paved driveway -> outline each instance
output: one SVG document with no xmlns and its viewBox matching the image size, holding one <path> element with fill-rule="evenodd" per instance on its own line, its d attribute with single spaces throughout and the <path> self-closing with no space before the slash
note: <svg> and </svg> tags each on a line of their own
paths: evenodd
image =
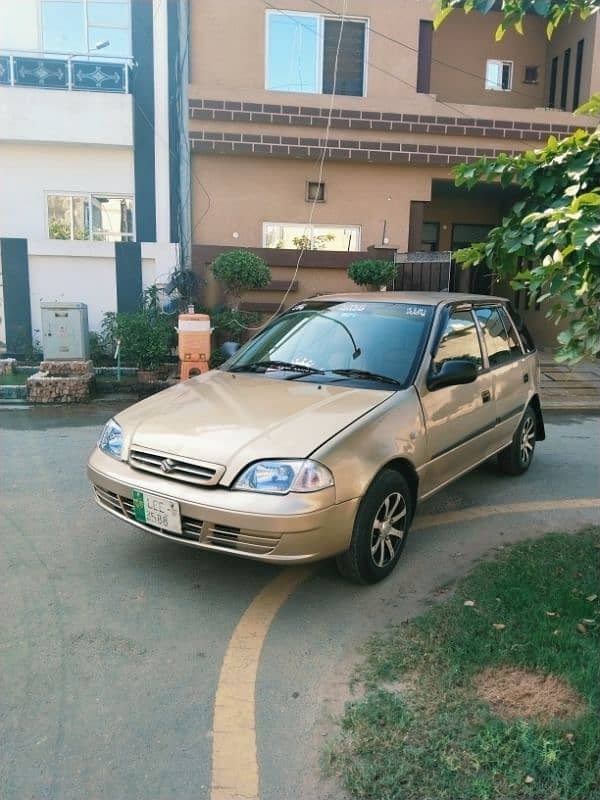
<svg viewBox="0 0 600 800">
<path fill-rule="evenodd" d="M 84 472 L 85 459 L 102 424 L 116 409 L 100 405 L 76 408 L 0 410 L 0 603 L 3 611 L 0 644 L 0 797 L 4 800 L 173 800 L 234 798 L 239 788 L 256 783 L 262 800 L 323 799 L 329 790 L 318 782 L 315 757 L 323 741 L 323 720 L 328 708 L 336 708 L 359 645 L 371 631 L 418 612 L 483 555 L 511 541 L 548 530 L 572 529 L 600 519 L 600 508 L 589 501 L 599 496 L 600 417 L 557 417 L 547 421 L 548 441 L 540 446 L 533 469 L 522 479 L 501 478 L 492 465 L 484 466 L 422 507 L 400 565 L 389 581 L 364 589 L 342 582 L 329 562 L 307 575 L 179 547 L 138 532 L 109 517 L 92 503 Z M 216 692 L 223 714 L 238 712 L 239 719 L 212 730 Z"/>
</svg>

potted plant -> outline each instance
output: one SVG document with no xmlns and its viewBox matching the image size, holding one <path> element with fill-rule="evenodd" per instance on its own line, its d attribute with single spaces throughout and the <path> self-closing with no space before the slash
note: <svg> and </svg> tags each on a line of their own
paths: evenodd
<svg viewBox="0 0 600 800">
<path fill-rule="evenodd" d="M 230 306 L 233 311 L 238 311 L 242 295 L 245 291 L 262 289 L 271 282 L 271 271 L 265 261 L 253 252 L 241 249 L 221 253 L 212 264 L 212 270 L 215 277 L 224 286 Z"/>
<path fill-rule="evenodd" d="M 395 262 L 376 259 L 367 259 L 353 262 L 348 267 L 347 274 L 357 285 L 366 287 L 370 291 L 386 291 L 388 283 L 392 280 L 396 272 Z"/>
<path fill-rule="evenodd" d="M 217 309 L 210 315 L 221 346 L 230 342 L 242 343 L 246 338 L 249 329 L 258 327 L 262 315 L 239 309 L 243 293 L 250 290 L 260 290 L 271 282 L 271 270 L 262 258 L 249 250 L 239 249 L 221 253 L 212 264 L 212 270 L 215 277 L 224 287 L 228 302 L 228 307 Z"/>
</svg>

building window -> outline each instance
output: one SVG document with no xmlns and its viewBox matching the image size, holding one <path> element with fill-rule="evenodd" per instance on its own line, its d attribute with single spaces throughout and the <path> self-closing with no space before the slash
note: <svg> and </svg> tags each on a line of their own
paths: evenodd
<svg viewBox="0 0 600 800">
<path fill-rule="evenodd" d="M 523 82 L 526 84 L 539 84 L 539 66 L 526 66 L 525 69 Z"/>
<path fill-rule="evenodd" d="M 422 227 L 421 242 L 421 246 L 420 250 L 424 252 L 434 252 L 439 250 L 439 234 L 440 226 L 438 222 L 424 222 Z"/>
<path fill-rule="evenodd" d="M 111 56 L 127 58 L 131 56 L 131 39 L 130 0 L 52 0 L 41 0 L 41 12 L 42 50 L 47 53 L 87 54 L 91 50 L 97 58 Z M 97 54 L 93 51 L 100 42 L 109 42 Z"/>
<path fill-rule="evenodd" d="M 325 202 L 325 184 L 321 182 L 317 182 L 307 181 L 306 186 L 306 196 L 305 198 L 307 202 Z"/>
<path fill-rule="evenodd" d="M 564 51 L 562 74 L 561 97 L 560 109 L 565 110 L 567 109 L 568 88 L 570 69 L 570 63 L 571 49 L 569 48 Z"/>
<path fill-rule="evenodd" d="M 360 226 L 326 225 L 309 225 L 301 223 L 285 223 L 265 222 L 263 226 L 263 246 L 267 248 L 286 249 L 300 249 L 334 251 L 349 251 L 354 252 L 360 250 Z"/>
<path fill-rule="evenodd" d="M 554 57 L 551 62 L 550 83 L 548 105 L 549 108 L 554 108 L 556 101 L 556 94 L 558 71 L 558 57 Z"/>
<path fill-rule="evenodd" d="M 333 94 L 353 96 L 363 96 L 365 92 L 365 61 L 367 24 L 365 20 L 346 19 L 343 24 L 339 18 L 306 13 L 294 13 L 282 11 L 267 11 L 266 21 L 267 31 L 266 86 L 268 90 L 298 93 Z M 338 41 L 341 47 L 337 59 L 337 78 L 335 72 Z"/>
<path fill-rule="evenodd" d="M 577 109 L 580 103 L 580 96 L 582 72 L 583 63 L 584 47 L 585 42 L 582 38 L 577 45 L 574 83 L 573 98 L 573 110 Z"/>
<path fill-rule="evenodd" d="M 68 195 L 62 194 L 47 194 L 48 235 L 50 239 L 73 240 L 86 240 L 110 242 L 134 241 L 133 226 L 133 202 L 131 198 L 125 197 L 85 194 Z"/>
<path fill-rule="evenodd" d="M 490 59 L 486 64 L 486 71 L 485 90 L 510 91 L 512 88 L 512 83 L 513 63 L 509 61 L 502 61 Z"/>
</svg>

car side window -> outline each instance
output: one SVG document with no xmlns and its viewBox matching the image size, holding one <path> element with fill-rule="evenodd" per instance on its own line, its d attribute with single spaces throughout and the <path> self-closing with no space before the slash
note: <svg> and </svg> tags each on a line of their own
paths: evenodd
<svg viewBox="0 0 600 800">
<path fill-rule="evenodd" d="M 514 326 L 506 309 L 501 307 L 500 313 L 507 332 L 510 349 L 513 356 L 522 356 L 522 351 L 521 345 Z"/>
<path fill-rule="evenodd" d="M 455 311 L 449 317 L 441 337 L 434 360 L 434 369 L 438 370 L 445 362 L 455 360 L 470 360 L 480 369 L 483 363 L 480 342 L 473 316 L 470 311 Z"/>
<path fill-rule="evenodd" d="M 490 367 L 495 367 L 512 360 L 511 348 L 508 335 L 497 307 L 485 307 L 475 309 L 475 313 L 481 328 L 485 345 L 487 352 Z"/>
</svg>

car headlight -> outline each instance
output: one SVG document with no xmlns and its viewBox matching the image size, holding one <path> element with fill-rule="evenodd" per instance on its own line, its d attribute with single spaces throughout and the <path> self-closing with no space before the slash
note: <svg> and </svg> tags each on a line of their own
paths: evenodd
<svg viewBox="0 0 600 800">
<path fill-rule="evenodd" d="M 298 492 L 314 492 L 334 485 L 334 480 L 330 471 L 324 466 L 317 462 L 310 460 L 267 460 L 258 462 L 245 469 L 232 487 L 239 490 L 276 494 L 286 494 L 291 491 Z"/>
<path fill-rule="evenodd" d="M 117 459 L 121 458 L 123 442 L 122 428 L 112 419 L 106 423 L 98 442 L 98 446 L 101 451 Z"/>
</svg>

